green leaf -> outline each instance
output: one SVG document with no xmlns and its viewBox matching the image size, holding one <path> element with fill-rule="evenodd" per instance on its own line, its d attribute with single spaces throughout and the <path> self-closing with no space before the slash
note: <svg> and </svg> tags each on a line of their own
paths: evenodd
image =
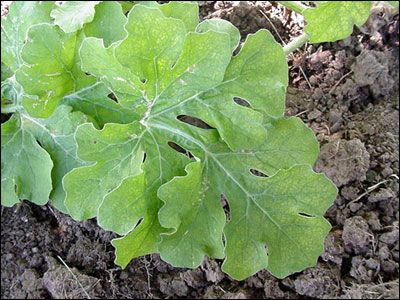
<svg viewBox="0 0 400 300">
<path fill-rule="evenodd" d="M 116 263 L 125 267 L 133 257 L 159 252 L 162 258 L 173 265 L 194 268 L 201 264 L 204 255 L 224 259 L 223 270 L 236 279 L 243 279 L 266 267 L 274 276 L 283 277 L 314 264 L 323 249 L 323 239 L 331 227 L 322 216 L 337 194 L 336 187 L 324 176 L 313 172 L 311 167 L 319 153 L 318 144 L 311 130 L 298 118 L 284 119 L 283 114 L 288 75 L 286 59 L 282 48 L 265 29 L 248 36 L 237 55 L 231 56 L 240 41 L 239 31 L 226 21 L 211 20 L 198 24 L 198 8 L 195 3 L 175 2 L 160 5 L 156 2 L 144 2 L 133 6 L 126 19 L 117 2 L 68 2 L 50 12 L 59 26 L 47 21 L 35 23 L 24 29 L 23 42 L 17 42 L 2 60 L 2 100 L 11 102 L 1 109 L 16 112 L 2 127 L 2 202 L 9 206 L 24 198 L 43 204 L 50 197 L 57 208 L 78 220 L 96 217 L 100 226 L 124 236 L 111 242 L 116 249 Z M 4 32 L 18 37 L 21 31 L 13 22 L 4 25 Z M 227 219 L 221 204 L 222 194 L 226 200 Z M 23 5 L 15 5 L 17 13 L 24 17 Z"/>
<path fill-rule="evenodd" d="M 74 108 L 74 110 L 83 112 L 86 115 L 92 117 L 101 128 L 107 123 L 118 123 L 125 124 L 130 123 L 136 120 L 139 121 L 140 117 L 136 111 L 132 109 L 124 107 L 108 97 L 113 94 L 100 82 L 96 82 L 96 83 L 66 96 L 61 100 L 60 104 L 66 104 Z"/>
<path fill-rule="evenodd" d="M 22 87 L 15 81 L 15 75 L 1 82 L 1 95 L 2 99 L 1 106 L 1 112 L 6 114 L 7 113 L 12 113 L 21 108 L 22 108 L 22 103 L 21 105 L 23 94 Z"/>
<path fill-rule="evenodd" d="M 87 165 L 87 163 L 78 158 L 76 154 L 77 149 L 74 136 L 77 126 L 87 121 L 87 117 L 81 112 L 71 112 L 72 108 L 67 106 L 61 105 L 56 110 L 54 114 L 49 118 L 45 119 L 33 118 L 25 114 L 21 114 L 21 118 L 23 122 L 23 129 L 29 131 L 29 133 L 39 141 L 42 148 L 45 149 L 52 159 L 54 166 L 51 173 L 53 188 L 50 195 L 50 199 L 55 207 L 62 212 L 66 213 L 68 212 L 64 204 L 65 194 L 62 184 L 62 177 L 73 169 L 82 166 Z"/>
<path fill-rule="evenodd" d="M 66 34 L 60 29 L 57 26 L 45 23 L 31 26 L 28 35 L 27 43 L 22 50 L 22 58 L 26 63 L 19 68 L 15 74 L 17 82 L 22 86 L 25 94 L 22 100 L 22 104 L 26 110 L 31 116 L 45 118 L 50 116 L 54 111 L 62 97 L 68 94 L 95 83 L 96 79 L 91 76 L 87 76 L 80 70 L 80 62 L 77 58 L 77 52 L 83 38 L 83 32 Z"/>
<path fill-rule="evenodd" d="M 310 43 L 314 43 L 331 42 L 343 39 L 351 35 L 354 25 L 361 26 L 366 22 L 370 13 L 371 3 L 370 1 L 327 1 L 326 3 L 322 3 L 315 8 L 309 8 L 304 11 L 303 15 L 307 23 L 305 31 L 310 37 Z"/>
<path fill-rule="evenodd" d="M 181 20 L 165 17 L 158 6 L 145 7 L 139 4 L 132 8 L 126 26 L 127 38 L 105 49 L 100 39 L 85 38 L 80 51 L 83 70 L 98 77 L 117 96 L 119 104 L 125 108 L 146 109 L 141 115 L 142 119 L 125 125 L 107 123 L 101 131 L 88 124 L 79 127 L 76 136 L 79 158 L 96 164 L 75 169 L 64 177 L 64 186 L 67 192 L 66 204 L 74 219 L 83 219 L 97 216 L 99 224 L 104 228 L 127 236 L 113 241 L 117 254 L 116 263 L 125 266 L 134 257 L 159 251 L 165 260 L 177 266 L 196 267 L 201 263 L 203 255 L 224 258 L 222 231 L 234 242 L 244 234 L 236 235 L 227 226 L 224 230 L 225 219 L 219 198 L 221 193 L 225 194 L 231 208 L 231 222 L 238 222 L 237 215 L 245 215 L 239 222 L 254 222 L 266 215 L 253 201 L 257 193 L 260 203 L 267 203 L 271 197 L 288 198 L 286 185 L 271 194 L 266 193 L 270 182 L 283 177 L 281 169 L 289 169 L 298 164 L 313 164 L 318 154 L 318 145 L 311 131 L 297 118 L 283 119 L 285 89 L 287 85 L 287 64 L 282 49 L 265 29 L 249 36 L 238 55 L 232 58 L 232 32 L 223 28 L 202 33 L 192 32 L 187 33 Z M 230 267 L 238 254 L 228 248 L 231 258 L 227 256 L 226 265 L 230 274 L 238 278 L 249 275 L 266 265 L 265 244 L 275 242 L 265 238 L 269 229 L 265 226 L 256 237 L 257 244 L 247 240 L 242 243 L 249 261 L 261 258 L 260 263 L 247 264 L 243 267 Z M 330 195 L 314 194 L 305 189 L 301 201 L 316 201 L 320 196 L 324 207 L 332 202 L 332 187 L 327 179 L 321 180 L 307 167 L 292 168 L 308 176 L 298 179 L 300 183 L 317 185 L 319 191 L 328 190 Z M 315 262 L 326 228 L 326 221 L 318 221 L 322 227 L 312 234 L 316 246 L 310 246 L 311 255 L 301 262 L 292 264 L 283 272 L 295 272 L 299 266 Z M 181 121 L 178 116 L 190 116 L 204 121 L 217 129 L 206 130 Z M 294 227 L 309 220 L 295 212 L 291 221 Z M 251 168 L 272 176 L 265 182 L 251 173 Z M 245 99 L 252 107 L 243 107 L 234 102 L 235 96 Z M 198 160 L 189 164 L 190 159 L 176 149 L 191 152 Z M 254 215 L 246 215 L 246 204 Z M 308 234 L 309 228 L 304 226 L 304 235 Z M 271 215 L 276 211 L 268 207 Z"/>
<path fill-rule="evenodd" d="M 9 12 L 6 19 L 1 18 L 1 62 L 8 66 L 13 73 L 24 63 L 21 57 L 21 50 L 27 39 L 27 32 L 32 25 L 42 23 L 51 22 L 50 13 L 54 6 L 54 1 L 13 1 L 9 7 Z"/>
<path fill-rule="evenodd" d="M 7 206 L 12 206 L 20 201 L 18 199 L 26 199 L 36 204 L 43 205 L 48 202 L 50 193 L 52 189 L 51 171 L 53 166 L 53 163 L 49 155 L 44 149 L 39 146 L 34 137 L 23 125 L 24 121 L 17 112 L 6 123 L 1 124 L 1 204 Z"/>
<path fill-rule="evenodd" d="M 226 188 L 224 192 L 229 202 L 231 219 L 225 229 L 226 245 L 226 259 L 221 269 L 235 279 L 241 280 L 255 273 L 261 269 L 266 268 L 278 278 L 282 278 L 316 264 L 318 256 L 324 251 L 324 239 L 330 228 L 330 224 L 322 217 L 326 210 L 332 203 L 337 194 L 337 189 L 324 175 L 314 173 L 309 166 L 295 166 L 288 170 L 282 170 L 269 178 L 258 178 L 258 183 L 250 185 L 247 179 L 240 182 L 232 175 L 233 184 L 230 189 Z M 267 244 L 269 251 L 264 251 Z M 232 174 L 236 169 L 232 168 Z"/>
<path fill-rule="evenodd" d="M 95 164 L 74 169 L 63 178 L 64 187 L 67 193 L 65 203 L 72 217 L 77 220 L 87 219 L 96 216 L 98 208 L 101 203 L 104 196 L 114 188 L 119 185 L 122 179 L 138 173 L 138 167 L 143 159 L 138 142 L 141 126 L 137 121 L 130 124 L 106 124 L 101 131 L 97 130 L 93 125 L 89 123 L 81 125 L 75 135 L 78 146 L 77 154 L 82 159 L 89 162 L 96 162 Z"/>
<path fill-rule="evenodd" d="M 58 25 L 65 33 L 71 33 L 79 30 L 83 28 L 84 24 L 93 21 L 95 13 L 95 6 L 101 1 L 68 1 L 56 7 L 52 10 L 50 15 L 54 20 L 54 24 Z"/>
<path fill-rule="evenodd" d="M 117 2 L 113 1 L 104 1 L 95 6 L 95 15 L 93 21 L 85 25 L 84 29 L 86 36 L 93 37 L 102 38 L 106 47 L 107 47 L 114 42 L 121 40 L 127 35 L 124 29 L 124 26 L 127 20 L 125 16 L 122 11 L 121 5 Z"/>
<path fill-rule="evenodd" d="M 197 25 L 198 25 L 199 13 L 198 5 L 196 3 L 187 1 L 170 1 L 169 3 L 163 4 L 159 6 L 159 8 L 165 16 L 181 20 L 184 24 L 187 32 L 194 31 Z"/>
<path fill-rule="evenodd" d="M 133 6 L 143 1 L 118 1 L 118 3 L 120 3 L 122 7 L 123 13 L 125 14 L 130 11 Z"/>
<path fill-rule="evenodd" d="M 230 38 L 230 43 L 232 52 L 236 49 L 239 44 L 240 40 L 240 33 L 238 29 L 228 21 L 221 19 L 210 19 L 202 22 L 196 27 L 196 32 L 202 33 L 203 32 L 207 32 L 208 30 L 212 30 L 229 34 Z"/>
<path fill-rule="evenodd" d="M 225 215 L 219 201 L 219 190 L 210 185 L 208 176 L 203 177 L 203 168 L 207 168 L 198 161 L 187 165 L 186 168 L 187 175 L 182 177 L 176 177 L 158 190 L 158 196 L 166 203 L 159 212 L 160 224 L 166 228 L 173 228 L 174 232 L 168 235 L 164 235 L 159 250 L 161 254 L 161 258 L 166 261 L 171 262 L 176 266 L 181 266 L 194 268 L 199 266 L 203 260 L 204 255 L 216 258 L 224 258 L 224 246 L 222 240 L 222 234 L 225 223 Z"/>
</svg>

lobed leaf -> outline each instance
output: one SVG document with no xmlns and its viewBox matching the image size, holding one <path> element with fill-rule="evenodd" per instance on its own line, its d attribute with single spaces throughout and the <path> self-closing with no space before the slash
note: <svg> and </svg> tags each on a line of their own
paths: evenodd
<svg viewBox="0 0 400 300">
<path fill-rule="evenodd" d="M 78 220 L 96 217 L 100 226 L 124 236 L 111 242 L 116 249 L 116 263 L 125 267 L 133 257 L 159 252 L 162 258 L 173 265 L 193 268 L 200 265 L 204 256 L 225 259 L 222 269 L 235 279 L 243 279 L 264 268 L 280 278 L 314 264 L 323 247 L 323 239 L 331 227 L 322 216 L 337 194 L 336 187 L 324 176 L 311 170 L 319 151 L 318 144 L 311 130 L 298 118 L 284 119 L 283 114 L 288 75 L 286 59 L 282 48 L 265 29 L 249 36 L 234 57 L 240 40 L 240 33 L 231 23 L 221 20 L 206 20 L 198 25 L 198 7 L 195 3 L 172 1 L 166 4 L 152 2 L 122 1 L 123 7 L 117 2 L 68 2 L 61 6 L 16 4 L 10 8 L 11 17 L 2 23 L 2 36 L 9 45 L 2 56 L 2 111 L 17 111 L 2 127 L 2 203 L 13 206 L 21 197 L 42 205 L 50 198 L 58 209 Z M 26 27 L 17 25 L 13 17 L 33 7 L 40 11 Z M 221 204 L 221 194 L 227 199 L 228 218 Z M 16 41 L 7 40 L 12 34 Z"/>
<path fill-rule="evenodd" d="M 44 149 L 39 146 L 34 137 L 23 125 L 24 121 L 19 113 L 15 113 L 7 122 L 1 125 L 1 204 L 7 206 L 12 206 L 20 201 L 18 199 L 27 199 L 36 204 L 42 205 L 48 202 L 50 193 L 52 189 L 51 171 L 53 166 L 53 163 L 49 155 Z"/>
<path fill-rule="evenodd" d="M 217 22 L 200 24 L 197 32 L 188 32 L 183 20 L 166 17 L 158 4 L 135 5 L 130 12 L 125 27 L 128 36 L 106 49 L 100 39 L 90 38 L 84 39 L 80 52 L 83 70 L 98 77 L 116 96 L 121 107 L 139 110 L 141 120 L 126 124 L 106 124 L 101 131 L 88 124 L 80 126 L 76 134 L 79 158 L 96 164 L 75 169 L 64 177 L 64 186 L 67 192 L 66 204 L 73 218 L 82 219 L 97 216 L 100 226 L 126 236 L 113 241 L 117 253 L 116 262 L 124 267 L 134 257 L 160 251 L 162 258 L 175 266 L 198 267 L 204 255 L 220 258 L 226 257 L 223 269 L 234 278 L 242 279 L 265 267 L 280 278 L 313 264 L 322 250 L 323 239 L 329 229 L 329 225 L 322 216 L 336 195 L 336 188 L 323 176 L 314 173 L 311 168 L 318 154 L 318 144 L 310 130 L 297 118 L 283 119 L 285 89 L 287 85 L 287 65 L 282 49 L 267 31 L 262 30 L 248 37 L 238 55 L 232 57 L 232 50 L 236 47 L 238 37 L 229 25 Z M 228 199 L 231 220 L 227 223 L 220 202 L 221 193 Z M 246 100 L 251 107 L 239 106 L 234 100 L 237 96 Z M 250 170 L 257 170 L 270 178 L 256 177 Z M 191 118 L 202 120 L 202 127 L 186 120 Z M 304 249 L 309 253 L 299 260 L 296 254 Z M 268 245 L 269 265 L 264 245 Z M 226 239 L 225 248 L 222 242 L 224 234 Z M 189 161 L 194 155 L 196 162 Z M 287 266 L 279 268 L 284 261 Z"/>
<path fill-rule="evenodd" d="M 351 35 L 354 25 L 361 26 L 367 21 L 370 13 L 371 1 L 328 1 L 318 5 L 316 8 L 309 8 L 302 12 L 307 24 L 304 30 L 310 37 L 310 43 L 332 42 L 343 39 Z"/>
</svg>

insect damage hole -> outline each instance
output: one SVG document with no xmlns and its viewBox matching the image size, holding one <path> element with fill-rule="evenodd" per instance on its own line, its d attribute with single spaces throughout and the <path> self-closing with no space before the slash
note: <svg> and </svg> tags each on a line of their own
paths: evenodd
<svg viewBox="0 0 400 300">
<path fill-rule="evenodd" d="M 176 117 L 178 118 L 177 119 L 182 122 L 202 129 L 207 129 L 207 130 L 216 128 L 212 127 L 200 119 L 198 119 L 198 118 L 186 115 L 180 115 Z"/>
<path fill-rule="evenodd" d="M 247 101 L 243 99 L 238 97 L 234 97 L 233 100 L 235 103 L 241 106 L 247 107 L 251 107 L 249 103 L 248 101 L 247 103 Z"/>
<path fill-rule="evenodd" d="M 306 213 L 301 212 L 297 213 L 301 216 L 308 218 L 316 218 L 314 217 L 316 216 L 312 215 Z"/>
<path fill-rule="evenodd" d="M 223 209 L 226 216 L 226 223 L 228 223 L 229 222 L 231 217 L 230 216 L 230 209 L 228 201 L 225 196 L 226 195 L 221 194 L 220 197 L 221 205 Z"/>
<path fill-rule="evenodd" d="M 254 169 L 250 169 L 250 171 L 254 176 L 261 177 L 265 177 L 265 178 L 269 177 L 269 176 L 263 173 L 258 170 Z"/>
<path fill-rule="evenodd" d="M 118 100 L 115 94 L 113 93 L 111 93 L 107 95 L 107 97 L 117 103 L 118 103 Z"/>
<path fill-rule="evenodd" d="M 184 154 L 192 160 L 195 160 L 194 156 L 188 151 L 183 148 L 177 144 L 171 141 L 169 141 L 168 143 L 168 147 L 169 146 L 176 151 L 180 153 Z"/>
</svg>

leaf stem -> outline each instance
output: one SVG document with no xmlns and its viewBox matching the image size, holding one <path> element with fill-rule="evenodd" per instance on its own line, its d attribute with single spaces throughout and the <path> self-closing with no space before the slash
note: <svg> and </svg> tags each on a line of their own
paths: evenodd
<svg viewBox="0 0 400 300">
<path fill-rule="evenodd" d="M 283 47 L 284 54 L 287 55 L 289 54 L 306 43 L 309 39 L 310 38 L 308 34 L 307 33 L 303 33 L 303 34 L 299 36 Z"/>
<path fill-rule="evenodd" d="M 301 14 L 305 11 L 304 10 L 308 8 L 308 7 L 304 5 L 299 1 L 278 1 L 278 2 L 286 7 L 291 10 L 296 12 L 297 13 Z"/>
</svg>

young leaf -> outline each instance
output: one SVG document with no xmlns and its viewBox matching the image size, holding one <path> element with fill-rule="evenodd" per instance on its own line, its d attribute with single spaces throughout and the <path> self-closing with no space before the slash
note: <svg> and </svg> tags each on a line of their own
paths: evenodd
<svg viewBox="0 0 400 300">
<path fill-rule="evenodd" d="M 343 39 L 351 35 L 354 25 L 361 26 L 366 22 L 370 13 L 371 1 L 328 1 L 319 5 L 315 8 L 309 8 L 304 11 L 303 15 L 307 23 L 305 31 L 310 37 L 310 43 L 314 43 L 331 42 Z"/>
<path fill-rule="evenodd" d="M 83 28 L 83 24 L 91 22 L 94 18 L 95 12 L 95 6 L 101 1 L 68 1 L 54 8 L 51 12 L 51 16 L 54 20 L 54 24 L 58 25 L 65 33 L 71 33 Z"/>
<path fill-rule="evenodd" d="M 44 149 L 39 146 L 34 137 L 23 125 L 24 121 L 19 113 L 15 113 L 7 122 L 1 125 L 1 204 L 7 206 L 12 206 L 20 201 L 18 199 L 26 199 L 37 204 L 42 205 L 48 202 L 50 193 L 52 189 L 51 171 L 53 166 L 53 163 L 49 155 Z"/>
</svg>

